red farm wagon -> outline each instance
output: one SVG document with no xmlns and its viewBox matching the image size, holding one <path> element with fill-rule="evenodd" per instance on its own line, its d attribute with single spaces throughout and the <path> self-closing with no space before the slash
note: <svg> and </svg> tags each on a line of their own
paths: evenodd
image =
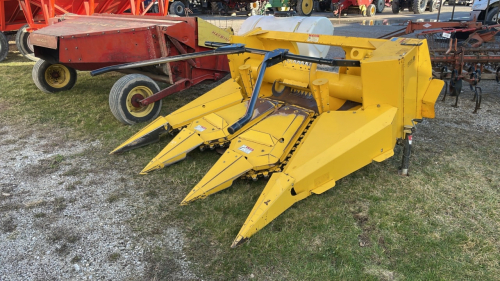
<svg viewBox="0 0 500 281">
<path fill-rule="evenodd" d="M 85 15 L 91 15 L 95 13 L 116 14 L 122 14 L 126 13 L 136 15 L 142 15 L 146 13 L 154 2 L 146 7 L 143 4 L 143 0 L 0 0 L 0 62 L 6 57 L 8 50 L 8 43 L 5 34 L 16 32 L 16 44 L 20 52 L 25 56 L 31 59 L 35 59 L 32 53 L 32 48 L 28 42 L 29 32 L 42 28 L 48 25 L 49 19 L 62 15 L 68 14 Z M 158 6 L 159 12 L 155 15 L 166 15 L 168 8 L 168 1 L 159 1 Z"/>
<path fill-rule="evenodd" d="M 39 58 L 33 69 L 33 79 L 38 88 L 44 92 L 51 93 L 68 90 L 75 85 L 77 78 L 76 70 L 87 71 L 120 64 L 138 62 L 161 58 L 174 57 L 212 50 L 204 46 L 204 41 L 229 42 L 231 33 L 195 17 L 146 16 L 95 14 L 91 16 L 66 15 L 63 20 L 59 17 L 53 18 L 54 24 L 33 32 L 29 38 L 34 47 L 34 55 Z M 111 90 L 109 100 L 111 111 L 118 120 L 126 124 L 149 121 L 159 115 L 162 103 L 161 98 L 188 88 L 205 80 L 217 80 L 225 76 L 229 71 L 228 59 L 224 54 L 206 57 L 200 57 L 184 60 L 167 62 L 145 67 L 138 66 L 121 72 L 129 74 L 117 81 Z M 155 80 L 172 84 L 161 92 Z"/>
</svg>

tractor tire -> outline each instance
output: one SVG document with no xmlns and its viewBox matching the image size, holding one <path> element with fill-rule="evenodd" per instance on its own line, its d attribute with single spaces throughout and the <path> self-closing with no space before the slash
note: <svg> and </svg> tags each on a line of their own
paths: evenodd
<svg viewBox="0 0 500 281">
<path fill-rule="evenodd" d="M 437 11 L 438 10 L 438 6 L 437 6 L 439 2 L 438 0 L 431 0 L 429 4 L 429 8 L 428 11 L 432 13 L 433 12 Z"/>
<path fill-rule="evenodd" d="M 422 14 L 425 12 L 427 5 L 427 0 L 413 0 L 413 5 L 412 9 L 415 15 L 416 14 Z"/>
<path fill-rule="evenodd" d="M 9 50 L 9 46 L 7 38 L 3 33 L 4 32 L 0 32 L 0 62 L 4 60 L 7 56 Z"/>
<path fill-rule="evenodd" d="M 391 6 L 393 14 L 398 14 L 400 11 L 399 1 L 397 0 L 393 0 L 391 4 Z"/>
<path fill-rule="evenodd" d="M 61 64 L 52 64 L 44 60 L 40 59 L 35 64 L 32 71 L 32 77 L 35 84 L 42 92 L 47 93 L 54 93 L 58 92 L 65 91 L 72 89 L 76 83 L 77 79 L 77 73 L 75 69 L 66 66 Z"/>
<path fill-rule="evenodd" d="M 489 24 L 497 24 L 500 22 L 498 16 L 498 11 L 499 7 L 494 7 L 496 8 L 491 9 L 488 13 L 485 18 L 486 23 Z"/>
<path fill-rule="evenodd" d="M 327 6 L 326 1 L 315 1 L 314 3 L 315 7 L 314 5 L 314 10 L 317 12 L 324 12 L 326 11 L 328 7 Z"/>
<path fill-rule="evenodd" d="M 376 8 L 376 13 L 382 13 L 385 8 L 385 0 L 376 0 L 372 2 L 374 3 L 372 4 L 375 4 Z"/>
<path fill-rule="evenodd" d="M 316 12 L 320 12 L 319 1 L 314 1 L 313 3 L 314 11 Z"/>
<path fill-rule="evenodd" d="M 369 4 L 371 5 L 368 5 L 366 12 L 366 16 L 371 17 L 375 15 L 376 13 L 376 6 L 373 4 Z"/>
<path fill-rule="evenodd" d="M 170 5 L 169 10 L 170 14 L 171 14 L 179 16 L 185 16 L 185 7 L 184 3 L 183 3 L 179 1 L 175 1 Z"/>
<path fill-rule="evenodd" d="M 35 61 L 39 60 L 34 55 L 33 47 L 28 42 L 28 40 L 30 33 L 26 31 L 29 27 L 29 23 L 17 31 L 16 36 L 16 40 L 15 40 L 17 48 L 22 55 L 30 60 Z"/>
<path fill-rule="evenodd" d="M 298 16 L 309 16 L 312 14 L 313 10 L 313 4 L 314 4 L 313 0 L 297 0 L 296 11 Z"/>
<path fill-rule="evenodd" d="M 159 115 L 162 105 L 162 99 L 146 106 L 142 106 L 138 101 L 151 96 L 161 90 L 154 81 L 145 75 L 137 74 L 130 74 L 119 79 L 113 86 L 110 92 L 109 99 L 109 105 L 112 113 L 118 121 L 124 124 L 130 125 L 141 122 L 145 122 L 153 120 Z"/>
<path fill-rule="evenodd" d="M 220 7 L 219 9 L 219 5 L 218 3 L 220 2 L 211 2 L 210 5 L 211 3 L 211 7 L 212 13 L 217 14 L 219 13 Z M 247 7 L 248 9 L 248 6 Z"/>
</svg>

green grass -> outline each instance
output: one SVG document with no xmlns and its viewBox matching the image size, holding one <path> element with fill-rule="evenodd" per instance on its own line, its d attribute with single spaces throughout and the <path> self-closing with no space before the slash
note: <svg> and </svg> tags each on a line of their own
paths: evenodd
<svg viewBox="0 0 500 281">
<path fill-rule="evenodd" d="M 109 74 L 93 78 L 86 73 L 79 73 L 78 83 L 72 91 L 51 95 L 40 93 L 31 80 L 32 63 L 10 54 L 9 61 L 0 64 L 0 121 L 41 130 L 64 130 L 66 141 L 101 141 L 102 148 L 85 152 L 97 169 L 121 168 L 124 183 L 141 191 L 145 207 L 134 207 L 132 219 L 127 222 L 141 238 L 161 239 L 162 234 L 168 227 L 177 227 L 183 232 L 185 252 L 194 272 L 203 280 L 221 280 L 250 279 L 252 275 L 257 280 L 497 280 L 500 275 L 500 221 L 498 135 L 446 128 L 438 118 L 420 126 L 417 132 L 409 178 L 396 175 L 402 151 L 398 148 L 395 156 L 382 163 L 373 163 L 338 181 L 335 188 L 321 195 L 314 195 L 296 204 L 237 249 L 230 249 L 231 244 L 265 185 L 264 179 L 257 182 L 237 180 L 231 188 L 187 206 L 178 206 L 183 198 L 218 158 L 217 153 L 193 151 L 185 161 L 147 176 L 137 176 L 138 172 L 169 140 L 117 156 L 106 154 L 146 124 L 124 126 L 114 119 L 108 107 L 108 93 L 113 84 L 121 75 Z M 170 267 L 175 268 L 170 252 L 152 248 L 149 254 L 148 275 L 160 280 L 169 280 Z M 163 115 L 193 99 L 210 88 L 208 83 L 164 100 Z M 112 203 L 127 195 L 110 190 L 107 201 Z M 63 161 L 56 156 L 52 165 Z"/>
</svg>

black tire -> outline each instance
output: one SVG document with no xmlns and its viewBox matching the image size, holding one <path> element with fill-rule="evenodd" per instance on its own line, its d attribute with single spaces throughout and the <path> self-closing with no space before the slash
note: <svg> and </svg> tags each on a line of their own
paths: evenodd
<svg viewBox="0 0 500 281">
<path fill-rule="evenodd" d="M 0 62 L 4 60 L 7 56 L 9 50 L 9 46 L 8 41 L 6 37 L 3 33 L 4 32 L 0 32 Z"/>
<path fill-rule="evenodd" d="M 369 4 L 371 5 L 368 5 L 366 12 L 366 16 L 371 17 L 375 15 L 376 13 L 376 6 L 373 4 Z"/>
<path fill-rule="evenodd" d="M 70 67 L 60 64 L 52 64 L 44 60 L 39 59 L 35 64 L 32 71 L 32 77 L 35 84 L 40 90 L 46 93 L 54 93 L 58 92 L 65 91 L 72 89 L 76 83 L 77 79 L 77 74 L 76 70 Z"/>
<path fill-rule="evenodd" d="M 376 7 L 376 13 L 382 13 L 385 8 L 385 0 L 376 0 L 372 3 L 374 3 Z"/>
<path fill-rule="evenodd" d="M 413 0 L 413 10 L 414 14 L 422 14 L 424 13 L 427 6 L 427 0 Z"/>
<path fill-rule="evenodd" d="M 183 3 L 179 1 L 175 1 L 170 5 L 169 10 L 170 14 L 180 16 L 185 16 L 185 7 L 184 3 Z"/>
<path fill-rule="evenodd" d="M 428 10 L 429 12 L 433 12 L 437 10 L 436 6 L 438 1 L 439 0 L 430 0 L 429 2 L 429 6 Z"/>
<path fill-rule="evenodd" d="M 219 13 L 219 7 L 217 3 L 218 2 L 210 2 L 211 8 L 212 13 Z M 247 6 L 247 10 L 250 9 L 248 8 L 250 4 L 248 2 Z"/>
<path fill-rule="evenodd" d="M 310 16 L 312 13 L 314 9 L 313 8 L 313 0 L 297 0 L 296 9 L 297 15 L 300 16 Z"/>
<path fill-rule="evenodd" d="M 37 61 L 39 59 L 34 56 L 34 54 L 33 47 L 29 45 L 28 40 L 30 33 L 26 31 L 29 27 L 29 23 L 17 31 L 16 36 L 16 45 L 20 53 L 25 57 L 33 61 Z"/>
<path fill-rule="evenodd" d="M 162 105 L 162 99 L 146 106 L 140 106 L 137 101 L 150 96 L 160 91 L 158 85 L 151 79 L 145 75 L 137 74 L 130 74 L 119 79 L 113 86 L 110 92 L 109 99 L 109 105 L 112 113 L 121 123 L 130 125 L 141 122 L 146 122 L 154 119 L 159 115 Z"/>
<path fill-rule="evenodd" d="M 391 4 L 392 11 L 394 14 L 398 14 L 400 12 L 399 1 L 397 0 L 393 0 Z"/>
<path fill-rule="evenodd" d="M 491 24 L 491 23 L 498 24 L 500 22 L 497 16 L 499 7 L 494 7 L 496 8 L 491 9 L 488 13 L 486 17 L 485 16 L 486 23 Z"/>
</svg>

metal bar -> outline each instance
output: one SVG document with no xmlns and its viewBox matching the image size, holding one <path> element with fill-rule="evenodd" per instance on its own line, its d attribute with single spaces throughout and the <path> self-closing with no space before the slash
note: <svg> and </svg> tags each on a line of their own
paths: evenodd
<svg viewBox="0 0 500 281">
<path fill-rule="evenodd" d="M 442 0 L 441 2 L 440 0 L 440 5 L 438 9 L 437 20 L 438 23 L 439 21 L 440 15 L 442 6 L 444 5 L 443 2 L 444 4 L 444 0 Z"/>
<path fill-rule="evenodd" d="M 166 63 L 180 61 L 202 57 L 217 55 L 224 55 L 244 53 L 245 52 L 265 55 L 270 51 L 250 48 L 246 48 L 241 44 L 235 44 L 212 42 L 206 42 L 205 45 L 208 46 L 219 47 L 218 49 L 195 53 L 184 54 L 176 56 L 167 57 L 132 63 L 129 63 L 106 67 L 91 71 L 91 77 L 112 71 L 115 71 L 125 69 L 135 68 Z M 305 56 L 290 54 L 284 54 L 284 59 L 294 60 L 320 64 L 332 66 L 357 67 L 361 66 L 360 61 L 354 60 L 341 60 L 317 58 Z"/>
<path fill-rule="evenodd" d="M 138 102 L 140 102 L 142 106 L 146 106 L 150 104 L 160 100 L 168 96 L 186 89 L 190 88 L 192 82 L 188 79 L 182 79 L 173 84 L 172 85 L 149 97 L 140 101 Z"/>
<path fill-rule="evenodd" d="M 450 21 L 453 21 L 454 15 L 456 5 L 456 1 L 458 0 L 455 0 L 453 7 L 452 13 Z"/>
<path fill-rule="evenodd" d="M 182 54 L 187 54 L 187 52 L 182 46 L 178 40 L 172 37 L 167 35 L 168 39 L 172 42 L 176 49 Z M 196 67 L 197 67 L 196 63 L 195 61 L 191 59 L 187 59 L 187 61 L 191 66 Z"/>
<path fill-rule="evenodd" d="M 284 53 L 285 59 L 302 61 L 307 62 L 327 65 L 332 66 L 357 67 L 360 67 L 360 61 L 354 60 L 341 60 L 329 59 L 317 58 L 287 53 L 285 55 Z M 270 51 L 265 50 L 249 48 L 244 48 L 245 52 L 264 55 Z M 231 43 L 209 42 L 208 41 L 204 43 L 207 46 L 214 47 L 218 47 L 231 46 Z"/>
<path fill-rule="evenodd" d="M 147 66 L 160 64 L 179 61 L 201 57 L 211 56 L 216 55 L 224 55 L 242 53 L 242 51 L 231 50 L 223 52 L 215 50 L 208 51 L 195 53 L 190 53 L 188 54 L 155 59 L 139 62 L 133 63 L 129 63 L 112 66 L 101 68 L 90 72 L 91 76 L 95 76 L 112 71 L 116 71 L 126 69 L 137 68 Z"/>
<path fill-rule="evenodd" d="M 410 161 L 411 152 L 412 140 L 412 133 L 407 133 L 404 142 L 403 152 L 403 156 L 401 170 L 401 175 L 406 176 L 408 176 L 408 172 Z"/>
<path fill-rule="evenodd" d="M 168 76 L 159 75 L 150 73 L 149 72 L 141 71 L 133 69 L 126 69 L 117 71 L 118 72 L 128 74 L 141 74 L 146 76 L 156 81 L 167 83 L 170 83 L 170 80 Z"/>
<path fill-rule="evenodd" d="M 271 52 L 266 52 L 264 60 L 261 65 L 252 94 L 251 98 L 248 105 L 247 110 L 244 116 L 235 123 L 229 127 L 228 127 L 227 131 L 231 134 L 233 134 L 244 126 L 251 119 L 260 90 L 265 72 L 268 66 L 273 66 L 272 60 L 276 59 L 279 61 L 283 61 L 283 58 L 287 51 L 288 50 L 278 49 Z"/>
</svg>

